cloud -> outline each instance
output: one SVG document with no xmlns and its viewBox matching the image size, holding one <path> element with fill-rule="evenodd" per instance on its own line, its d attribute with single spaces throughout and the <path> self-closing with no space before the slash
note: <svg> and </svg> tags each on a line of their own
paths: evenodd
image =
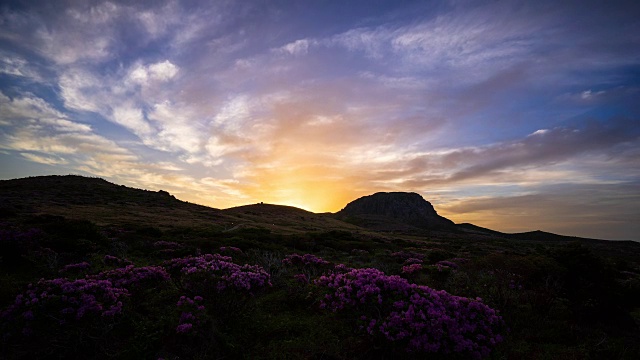
<svg viewBox="0 0 640 360">
<path fill-rule="evenodd" d="M 305 39 L 300 39 L 293 42 L 287 44 L 278 49 L 279 51 L 293 55 L 306 55 L 308 52 L 310 44 L 309 40 Z"/>
<path fill-rule="evenodd" d="M 42 128 L 48 126 L 59 132 L 76 132 L 85 133 L 91 131 L 91 126 L 69 120 L 67 116 L 61 112 L 55 109 L 48 103 L 42 99 L 28 93 L 12 99 L 0 92 L 0 118 L 8 125 L 21 126 L 28 125 L 32 127 Z"/>
<path fill-rule="evenodd" d="M 621 157 L 626 148 L 637 149 L 640 145 L 637 131 L 634 126 L 635 120 L 627 119 L 612 119 L 607 124 L 590 123 L 581 128 L 569 128 L 561 127 L 550 129 L 538 130 L 521 139 L 482 146 L 406 155 L 404 161 L 393 160 L 393 164 L 383 167 L 387 170 L 377 172 L 381 180 L 390 181 L 400 178 L 408 179 L 402 184 L 414 187 L 476 183 L 499 183 L 528 184 L 561 181 L 571 178 L 575 182 L 587 181 L 598 182 L 596 175 L 599 171 L 582 168 L 578 169 L 577 165 L 591 161 L 599 163 L 611 162 L 610 158 L 620 157 L 617 162 L 627 157 Z M 556 177 L 549 170 L 561 170 Z M 596 169 L 596 165 L 592 162 L 589 167 Z M 594 159 L 595 154 L 605 158 Z M 635 176 L 629 172 L 630 177 Z"/>
<path fill-rule="evenodd" d="M 640 188 L 636 182 L 621 184 L 586 184 L 564 183 L 558 185 L 537 187 L 529 190 L 528 194 L 511 196 L 481 197 L 469 197 L 438 206 L 440 214 L 455 220 L 459 220 L 506 232 L 521 232 L 542 229 L 546 231 L 585 237 L 622 240 L 637 239 L 637 232 L 640 228 L 635 220 L 638 210 L 637 204 L 640 199 Z"/>
<path fill-rule="evenodd" d="M 99 112 L 104 111 L 105 107 L 100 101 L 107 93 L 107 89 L 101 88 L 107 85 L 91 72 L 80 68 L 73 68 L 63 72 L 59 79 L 59 84 L 61 91 L 61 96 L 64 101 L 65 107 L 69 109 L 93 112 Z"/>
<path fill-rule="evenodd" d="M 45 80 L 37 68 L 33 66 L 24 58 L 18 55 L 3 51 L 0 51 L 0 74 L 5 74 L 19 77 L 36 82 L 42 82 Z"/>
<path fill-rule="evenodd" d="M 60 165 L 69 164 L 67 163 L 69 162 L 62 158 L 56 157 L 46 156 L 42 156 L 34 154 L 28 153 L 20 153 L 20 155 L 30 161 L 47 165 Z"/>
<path fill-rule="evenodd" d="M 140 138 L 145 138 L 151 135 L 154 130 L 151 126 L 145 119 L 144 115 L 141 109 L 135 107 L 130 105 L 124 105 L 122 106 L 115 106 L 113 109 L 113 113 L 112 117 L 115 122 L 130 130 Z"/>
<path fill-rule="evenodd" d="M 129 81 L 147 86 L 149 81 L 161 81 L 159 82 L 167 81 L 175 77 L 178 72 L 179 68 L 168 60 L 164 60 L 166 61 L 150 64 L 145 66 L 143 65 L 139 65 L 133 68 L 129 75 Z"/>
</svg>

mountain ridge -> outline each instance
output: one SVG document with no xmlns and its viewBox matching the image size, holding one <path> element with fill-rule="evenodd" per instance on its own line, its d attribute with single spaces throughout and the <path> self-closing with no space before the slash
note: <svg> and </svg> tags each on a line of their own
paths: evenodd
<svg viewBox="0 0 640 360">
<path fill-rule="evenodd" d="M 569 241 L 574 240 L 599 240 L 554 234 L 538 230 L 512 234 L 497 231 L 470 224 L 458 224 L 437 214 L 431 203 L 417 193 L 401 192 L 379 192 L 353 200 L 337 213 L 315 213 L 290 206 L 260 203 L 220 209 L 179 200 L 164 190 L 152 191 L 115 184 L 103 179 L 76 175 L 47 175 L 5 180 L 0 180 L 0 218 L 17 213 L 46 213 L 71 217 L 84 216 L 99 224 L 105 224 L 122 222 L 131 223 L 155 222 L 165 226 L 217 226 L 224 229 L 248 227 L 265 228 L 275 232 L 296 233 L 311 231 L 331 231 L 335 230 L 359 232 L 422 234 L 449 233 L 465 236 L 479 236 L 512 239 Z"/>
</svg>

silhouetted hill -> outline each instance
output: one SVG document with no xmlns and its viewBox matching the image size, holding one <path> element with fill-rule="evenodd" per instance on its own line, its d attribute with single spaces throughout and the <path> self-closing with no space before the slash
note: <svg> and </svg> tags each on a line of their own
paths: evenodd
<svg viewBox="0 0 640 360">
<path fill-rule="evenodd" d="M 122 185 L 117 185 L 100 178 L 93 178 L 74 175 L 64 176 L 42 176 L 8 180 L 0 180 L 0 218 L 4 216 L 35 216 L 42 214 L 85 219 L 100 225 L 134 225 L 138 227 L 152 226 L 162 229 L 182 228 L 217 229 L 224 231 L 232 231 L 255 228 L 265 229 L 280 233 L 298 233 L 311 231 L 358 230 L 355 226 L 336 219 L 329 215 L 313 213 L 293 207 L 266 204 L 248 205 L 222 210 L 179 200 L 164 190 L 154 191 L 132 188 Z"/>
<path fill-rule="evenodd" d="M 157 225 L 164 226 L 196 226 L 212 224 L 226 221 L 220 210 L 179 200 L 164 190 L 154 191 L 137 189 L 111 183 L 103 179 L 71 175 L 65 176 L 42 176 L 0 181 L 0 212 L 7 216 L 14 214 L 25 216 L 44 214 L 87 219 L 100 225 L 119 224 Z"/>
<path fill-rule="evenodd" d="M 417 193 L 401 192 L 381 192 L 362 197 L 351 202 L 343 209 L 336 214 L 338 218 L 346 220 L 364 227 L 380 230 L 407 230 L 412 228 L 423 229 L 451 230 L 455 229 L 455 224 L 450 220 L 438 215 L 432 205 Z"/>
<path fill-rule="evenodd" d="M 462 223 L 460 224 L 456 224 L 457 229 L 470 234 L 477 234 L 494 236 L 503 237 L 508 237 L 508 234 L 482 227 L 469 223 Z"/>
<path fill-rule="evenodd" d="M 564 241 L 587 240 L 596 240 L 598 239 L 585 238 L 570 236 L 561 235 L 543 231 L 538 230 L 526 232 L 506 234 L 509 238 L 514 239 L 530 240 L 555 241 Z"/>
<path fill-rule="evenodd" d="M 269 204 L 257 204 L 241 206 L 222 210 L 181 201 L 164 190 L 151 191 L 114 184 L 103 179 L 72 175 L 62 176 L 42 176 L 8 180 L 0 180 L 0 218 L 16 216 L 32 216 L 42 214 L 89 220 L 99 225 L 120 225 L 151 226 L 162 229 L 186 227 L 191 228 L 214 228 L 223 231 L 232 231 L 254 228 L 266 229 L 276 233 L 293 234 L 309 232 L 343 231 L 373 235 L 377 232 L 413 235 L 422 234 L 426 231 L 438 230 L 430 236 L 448 238 L 464 237 L 479 239 L 501 238 L 514 240 L 566 242 L 575 241 L 600 241 L 537 231 L 508 234 L 470 224 L 457 224 L 437 214 L 432 205 L 418 194 L 406 192 L 377 193 L 354 200 L 337 213 L 317 214 L 293 207 Z"/>
</svg>

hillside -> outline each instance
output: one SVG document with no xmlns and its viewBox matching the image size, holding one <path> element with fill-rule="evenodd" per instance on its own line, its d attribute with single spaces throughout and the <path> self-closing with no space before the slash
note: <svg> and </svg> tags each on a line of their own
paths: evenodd
<svg viewBox="0 0 640 360">
<path fill-rule="evenodd" d="M 0 334 L 0 357 L 10 359 L 90 358 L 311 359 L 457 359 L 476 358 L 579 359 L 608 358 L 636 360 L 640 351 L 640 243 L 576 238 L 541 232 L 506 234 L 469 224 L 453 225 L 416 193 L 379 193 L 354 201 L 337 214 L 317 214 L 293 207 L 261 203 L 220 210 L 181 201 L 164 191 L 150 191 L 120 186 L 100 179 L 71 176 L 48 176 L 0 181 Z"/>
<path fill-rule="evenodd" d="M 138 227 L 145 226 L 157 227 L 164 230 L 190 227 L 229 231 L 240 229 L 262 228 L 281 233 L 297 233 L 311 231 L 353 230 L 354 226 L 334 219 L 329 216 L 307 212 L 301 209 L 277 205 L 250 205 L 222 210 L 181 201 L 165 191 L 152 191 L 132 188 L 114 184 L 102 179 L 70 175 L 65 176 L 46 176 L 0 181 L 0 213 L 25 215 L 46 214 L 87 219 L 101 226 L 134 225 Z"/>
</svg>

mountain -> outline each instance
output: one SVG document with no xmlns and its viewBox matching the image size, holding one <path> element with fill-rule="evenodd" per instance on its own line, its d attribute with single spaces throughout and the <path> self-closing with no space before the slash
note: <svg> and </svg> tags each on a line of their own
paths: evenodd
<svg viewBox="0 0 640 360">
<path fill-rule="evenodd" d="M 521 241 L 544 241 L 565 242 L 594 240 L 560 235 L 539 231 L 511 234 L 503 233 L 470 224 L 455 224 L 450 220 L 437 214 L 432 205 L 418 194 L 407 192 L 380 192 L 354 200 L 335 214 L 327 213 L 317 214 L 294 207 L 261 203 L 224 209 L 218 209 L 182 201 L 165 191 L 151 191 L 114 184 L 103 179 L 73 175 L 59 176 L 54 175 L 5 180 L 0 180 L 0 221 L 4 218 L 46 215 L 60 216 L 71 219 L 86 219 L 100 226 L 114 226 L 155 227 L 165 231 L 183 228 L 230 232 L 254 229 L 265 229 L 278 234 L 302 234 L 310 232 L 324 232 L 339 231 L 384 237 L 401 235 L 414 236 L 429 233 L 431 237 L 452 238 L 466 238 L 475 240 L 506 239 Z"/>
<path fill-rule="evenodd" d="M 364 227 L 382 230 L 405 230 L 416 229 L 439 230 L 455 230 L 455 224 L 450 220 L 437 214 L 432 205 L 417 193 L 405 192 L 379 192 L 372 195 L 362 197 L 351 202 L 336 214 L 338 218 Z"/>
</svg>

